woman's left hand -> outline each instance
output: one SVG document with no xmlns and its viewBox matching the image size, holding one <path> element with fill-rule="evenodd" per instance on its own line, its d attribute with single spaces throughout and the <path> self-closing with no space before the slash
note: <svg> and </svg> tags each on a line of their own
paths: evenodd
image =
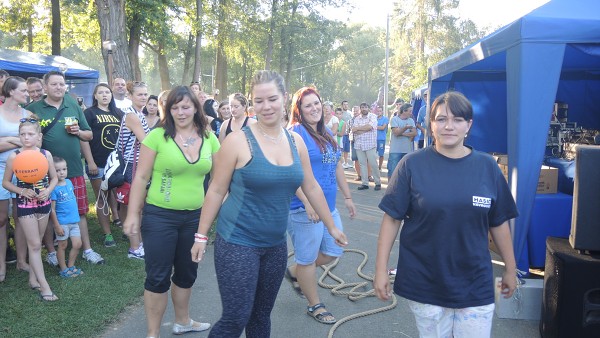
<svg viewBox="0 0 600 338">
<path fill-rule="evenodd" d="M 517 286 L 517 281 L 515 273 L 510 273 L 512 272 L 505 271 L 501 280 L 500 285 L 501 292 L 504 296 L 504 298 L 511 298 Z"/>
<path fill-rule="evenodd" d="M 345 234 L 337 228 L 332 229 L 334 230 L 329 230 L 330 235 L 335 239 L 337 245 L 344 247 L 349 244 Z"/>
</svg>

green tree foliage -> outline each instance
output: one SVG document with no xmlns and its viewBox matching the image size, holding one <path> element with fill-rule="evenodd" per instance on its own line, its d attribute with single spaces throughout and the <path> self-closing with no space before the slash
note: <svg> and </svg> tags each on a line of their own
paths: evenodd
<svg viewBox="0 0 600 338">
<path fill-rule="evenodd" d="M 135 79 L 145 79 L 153 94 L 180 83 L 186 84 L 200 78 L 206 91 L 212 93 L 217 87 L 220 91 L 219 99 L 232 92 L 248 93 L 250 79 L 257 70 L 264 68 L 267 54 L 270 68 L 284 75 L 290 93 L 305 85 L 316 85 L 324 99 L 338 103 L 348 98 L 352 105 L 365 101 L 373 102 L 384 81 L 385 51 L 385 30 L 358 24 L 351 25 L 323 17 L 327 7 L 349 7 L 349 0 L 97 0 L 93 2 L 84 0 L 61 0 L 61 49 L 64 56 L 96 69 L 105 69 L 98 16 L 103 4 L 110 6 L 124 5 L 126 14 L 120 19 L 125 26 L 116 33 L 122 35 L 123 62 L 131 65 Z M 428 67 L 484 35 L 471 21 L 458 19 L 458 0 L 406 0 L 396 2 L 391 22 L 390 51 L 390 89 L 408 100 L 410 91 L 426 82 Z M 47 54 L 51 52 L 50 27 L 51 21 L 50 0 L 1 0 L 7 5 L 0 8 L 0 47 L 34 51 Z"/>
<path fill-rule="evenodd" d="M 461 20 L 456 16 L 459 0 L 407 0 L 400 2 L 396 2 L 392 22 L 392 32 L 390 42 L 393 53 L 391 60 L 390 85 L 402 98 L 409 99 L 411 91 L 427 82 L 427 68 L 485 35 L 485 32 L 479 31 L 474 23 L 470 20 Z"/>
<path fill-rule="evenodd" d="M 4 2 L 0 9 L 0 30 L 4 33 L 3 46 L 12 46 L 22 50 L 31 52 L 50 53 L 50 3 L 42 0 L 9 0 Z"/>
</svg>

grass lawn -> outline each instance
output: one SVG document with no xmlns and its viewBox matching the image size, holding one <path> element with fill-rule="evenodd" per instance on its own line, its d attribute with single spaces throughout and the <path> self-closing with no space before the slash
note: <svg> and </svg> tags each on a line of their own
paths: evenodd
<svg viewBox="0 0 600 338">
<path fill-rule="evenodd" d="M 88 224 L 92 248 L 106 260 L 104 265 L 92 265 L 83 259 L 80 252 L 76 265 L 84 270 L 84 275 L 76 278 L 64 279 L 59 276 L 57 268 L 53 268 L 44 262 L 45 275 L 53 291 L 60 299 L 55 302 L 44 302 L 40 301 L 38 292 L 30 289 L 28 285 L 28 274 L 16 270 L 16 264 L 8 264 L 6 280 L 0 284 L 0 337 L 92 337 L 101 335 L 108 324 L 116 320 L 125 308 L 129 305 L 142 303 L 143 283 L 145 275 L 143 261 L 127 259 L 128 241 L 122 239 L 122 231 L 115 227 L 112 231 L 118 246 L 106 249 L 103 245 L 103 234 L 98 224 L 93 203 L 94 199 L 92 190 L 88 183 L 88 195 L 91 203 L 88 218 Z M 43 249 L 42 257 L 44 260 L 46 253 Z"/>
</svg>

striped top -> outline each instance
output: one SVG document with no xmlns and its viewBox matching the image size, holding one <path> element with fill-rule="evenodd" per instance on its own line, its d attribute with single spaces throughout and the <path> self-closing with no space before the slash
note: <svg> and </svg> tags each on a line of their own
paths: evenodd
<svg viewBox="0 0 600 338">
<path fill-rule="evenodd" d="M 141 111 L 139 112 L 134 109 L 132 105 L 130 107 L 123 109 L 124 115 L 122 119 L 119 137 L 117 145 L 117 148 L 119 152 L 123 153 L 123 158 L 129 163 L 133 163 L 138 161 L 139 155 L 139 144 L 136 148 L 136 142 L 139 143 L 135 135 L 130 129 L 125 126 L 126 118 L 128 114 L 136 114 L 140 120 L 144 131 L 146 135 L 151 131 L 148 125 L 144 115 Z M 136 150 L 134 155 L 134 149 Z"/>
</svg>

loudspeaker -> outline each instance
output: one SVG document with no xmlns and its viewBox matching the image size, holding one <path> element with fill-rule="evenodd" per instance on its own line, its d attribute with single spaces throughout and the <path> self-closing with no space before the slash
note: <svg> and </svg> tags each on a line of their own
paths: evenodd
<svg viewBox="0 0 600 338">
<path fill-rule="evenodd" d="M 568 338 L 576 337 L 580 338 L 591 337 L 596 338 L 600 336 L 600 257 L 581 254 L 570 246 L 566 239 L 548 237 L 546 244 L 546 258 L 540 329 L 541 336 L 545 338 L 563 337 Z"/>
<path fill-rule="evenodd" d="M 576 154 L 576 164 L 574 181 L 573 204 L 573 208 L 571 224 L 571 231 L 569 240 L 573 248 L 579 250 L 600 251 L 600 146 L 578 145 L 575 150 Z"/>
</svg>

